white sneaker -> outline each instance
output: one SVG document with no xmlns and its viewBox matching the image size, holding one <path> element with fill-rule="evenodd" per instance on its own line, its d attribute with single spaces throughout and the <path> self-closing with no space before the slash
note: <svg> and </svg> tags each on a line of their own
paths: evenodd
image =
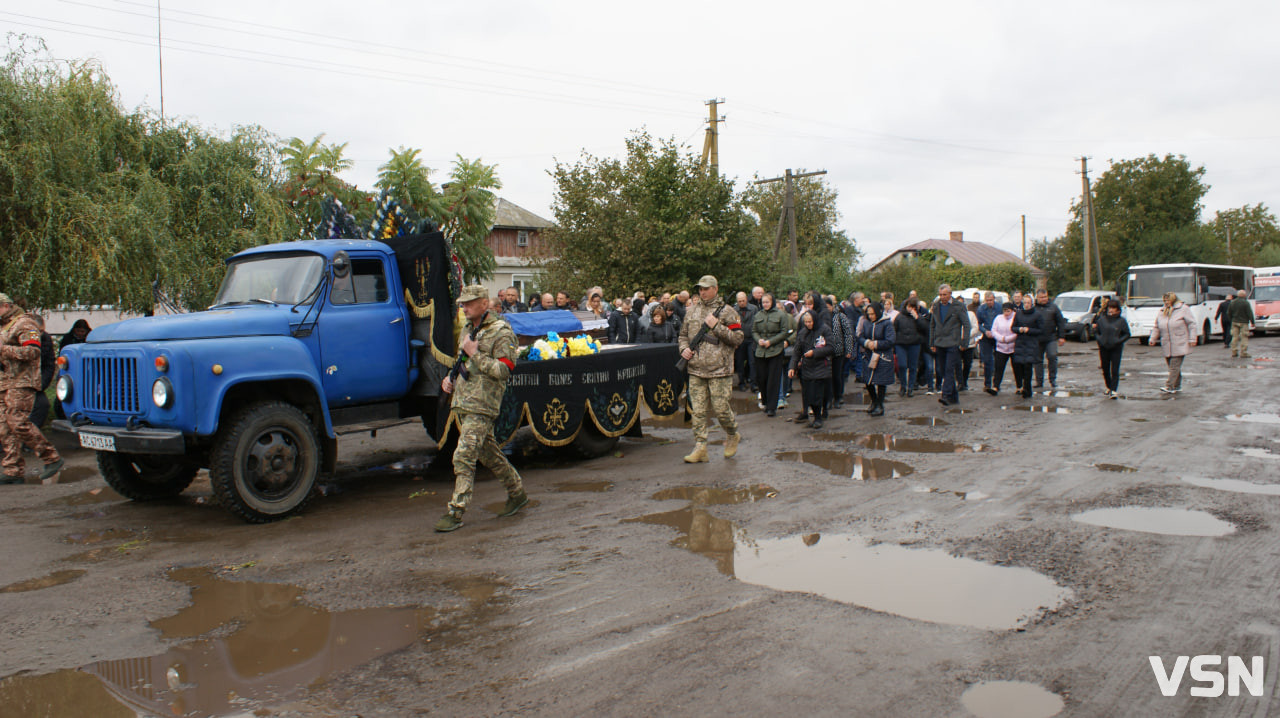
<svg viewBox="0 0 1280 718">
<path fill-rule="evenodd" d="M 1161 388 L 1160 386 L 1160 392 L 1167 394 L 1171 394 L 1176 393 L 1172 390 L 1166 387 L 1162 386 Z"/>
</svg>

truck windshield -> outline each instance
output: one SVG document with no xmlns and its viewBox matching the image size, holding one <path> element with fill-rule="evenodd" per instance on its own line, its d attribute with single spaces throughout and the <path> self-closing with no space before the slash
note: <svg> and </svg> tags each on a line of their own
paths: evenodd
<svg viewBox="0 0 1280 718">
<path fill-rule="evenodd" d="M 1131 272 L 1133 278 L 1129 280 L 1128 286 L 1127 307 L 1140 307 L 1163 306 L 1162 295 L 1167 292 L 1176 292 L 1179 300 L 1188 304 L 1196 304 L 1196 295 L 1195 272 L 1190 269 L 1179 268 L 1175 269 L 1155 269 L 1139 270 Z"/>
<path fill-rule="evenodd" d="M 231 263 L 213 306 L 221 306 L 252 303 L 266 303 L 296 305 L 309 298 L 322 276 L 325 264 L 323 257 L 308 254 L 287 256 L 272 255 L 251 257 Z"/>
<path fill-rule="evenodd" d="M 1264 302 L 1280 301 L 1280 284 L 1270 285 L 1264 285 L 1260 283 L 1255 286 L 1253 300 Z"/>
</svg>

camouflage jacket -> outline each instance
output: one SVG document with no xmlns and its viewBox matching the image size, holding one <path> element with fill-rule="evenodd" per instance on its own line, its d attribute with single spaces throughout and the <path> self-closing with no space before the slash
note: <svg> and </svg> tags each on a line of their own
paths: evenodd
<svg viewBox="0 0 1280 718">
<path fill-rule="evenodd" d="M 34 319 L 25 313 L 18 313 L 5 324 L 0 339 L 0 391 L 17 388 L 41 389 L 41 339 L 42 331 Z"/>
<path fill-rule="evenodd" d="M 514 369 L 518 348 L 516 335 L 507 322 L 500 320 L 499 315 L 489 312 L 482 318 L 480 328 L 476 335 L 478 347 L 475 353 L 464 361 L 469 378 L 459 378 L 454 388 L 452 406 L 454 411 L 496 418 L 511 370 Z M 464 330 L 469 334 L 470 324 Z"/>
<path fill-rule="evenodd" d="M 745 340 L 737 311 L 731 306 L 726 306 L 719 316 L 719 322 L 714 329 L 708 331 L 703 341 L 688 364 L 689 375 L 705 378 L 727 377 L 733 375 L 733 361 L 736 348 Z M 718 296 L 706 305 L 699 299 L 687 310 L 685 320 L 680 327 L 679 344 L 681 352 L 688 347 L 693 338 L 704 324 L 704 318 L 725 304 Z"/>
</svg>

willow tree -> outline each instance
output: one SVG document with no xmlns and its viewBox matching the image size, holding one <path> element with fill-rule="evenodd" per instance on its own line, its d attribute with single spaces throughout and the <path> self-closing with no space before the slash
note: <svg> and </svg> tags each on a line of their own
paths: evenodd
<svg viewBox="0 0 1280 718">
<path fill-rule="evenodd" d="M 125 112 L 106 73 L 95 62 L 50 60 L 40 42 L 22 38 L 9 52 L 0 71 L 0 288 L 37 306 L 68 304 L 110 304 L 131 311 L 147 311 L 154 307 L 153 282 L 168 298 L 190 309 L 206 306 L 216 290 L 225 256 L 240 249 L 297 233 L 297 224 L 276 191 L 272 146 L 261 129 L 237 129 L 229 139 L 216 138 L 187 123 L 165 124 L 147 111 Z"/>
</svg>

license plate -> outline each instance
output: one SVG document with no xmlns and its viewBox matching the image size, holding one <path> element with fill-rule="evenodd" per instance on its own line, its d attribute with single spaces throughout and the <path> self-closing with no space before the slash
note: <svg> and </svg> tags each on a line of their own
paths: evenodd
<svg viewBox="0 0 1280 718">
<path fill-rule="evenodd" d="M 116 450 L 113 436 L 96 434 L 84 432 L 79 432 L 80 445 L 85 448 L 102 451 L 106 451 L 115 452 Z"/>
</svg>

